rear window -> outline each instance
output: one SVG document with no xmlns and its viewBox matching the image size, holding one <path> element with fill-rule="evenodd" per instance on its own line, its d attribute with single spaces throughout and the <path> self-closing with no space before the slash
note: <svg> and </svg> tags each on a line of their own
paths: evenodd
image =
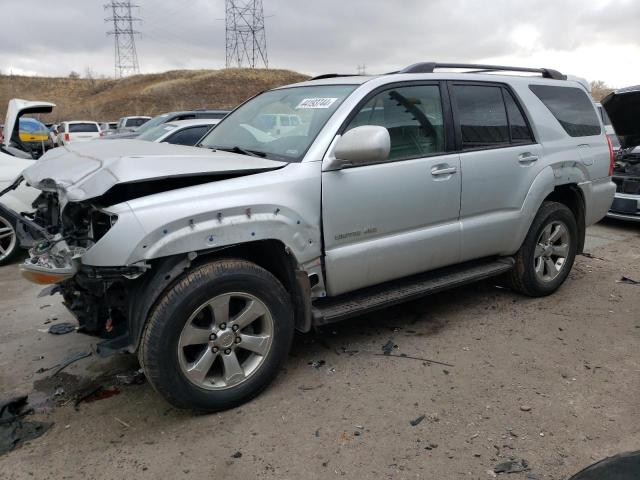
<svg viewBox="0 0 640 480">
<path fill-rule="evenodd" d="M 148 119 L 140 118 L 130 118 L 126 120 L 126 127 L 137 127 L 142 125 L 148 121 Z"/>
<path fill-rule="evenodd" d="M 530 90 L 541 100 L 570 136 L 577 137 L 597 135 L 601 133 L 601 127 L 592 102 L 588 97 L 585 91 L 579 88 L 567 87 L 559 87 L 544 85 L 530 85 Z"/>
<path fill-rule="evenodd" d="M 68 133 L 93 132 L 99 132 L 97 124 L 91 123 L 73 123 L 68 125 Z"/>
</svg>

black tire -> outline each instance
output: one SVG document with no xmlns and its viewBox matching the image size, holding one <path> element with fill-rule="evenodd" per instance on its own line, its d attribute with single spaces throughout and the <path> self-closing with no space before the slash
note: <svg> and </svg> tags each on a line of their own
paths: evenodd
<svg viewBox="0 0 640 480">
<path fill-rule="evenodd" d="M 263 391 L 277 375 L 289 352 L 294 332 L 293 311 L 289 294 L 275 277 L 263 268 L 244 260 L 222 259 L 196 267 L 175 283 L 160 299 L 151 313 L 142 338 L 139 354 L 140 362 L 151 385 L 170 403 L 176 407 L 202 411 L 217 411 L 232 408 L 245 403 Z M 191 382 L 183 372 L 180 366 L 178 341 L 185 324 L 198 307 L 210 299 L 231 292 L 240 292 L 249 294 L 260 300 L 268 309 L 273 320 L 273 330 L 271 347 L 254 373 L 237 385 L 228 387 L 224 390 L 207 390 Z"/>
<path fill-rule="evenodd" d="M 0 266 L 3 266 L 12 263 L 21 250 L 20 242 L 17 236 L 15 227 L 16 225 L 14 219 L 8 219 L 4 216 L 0 216 L 0 229 L 11 228 L 13 237 L 14 239 L 12 245 L 5 241 L 7 239 L 0 239 L 0 246 L 8 250 L 4 253 L 0 252 Z"/>
<path fill-rule="evenodd" d="M 563 204 L 549 201 L 543 203 L 535 217 L 522 245 L 515 257 L 516 263 L 514 268 L 507 276 L 507 282 L 511 288 L 523 294 L 533 297 L 539 297 L 548 295 L 556 291 L 566 279 L 573 265 L 577 251 L 578 230 L 576 220 L 571 210 Z M 562 268 L 556 277 L 548 281 L 541 281 L 536 274 L 534 266 L 534 255 L 538 239 L 545 228 L 555 221 L 563 222 L 567 228 L 569 236 L 569 250 Z"/>
</svg>

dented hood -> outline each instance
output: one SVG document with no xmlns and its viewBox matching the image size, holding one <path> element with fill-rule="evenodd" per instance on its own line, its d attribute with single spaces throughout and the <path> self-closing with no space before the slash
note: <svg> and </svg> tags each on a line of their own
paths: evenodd
<svg viewBox="0 0 640 480">
<path fill-rule="evenodd" d="M 64 190 L 68 201 L 80 201 L 101 196 L 116 184 L 151 181 L 174 177 L 222 174 L 226 177 L 234 174 L 243 175 L 282 168 L 287 163 L 249 156 L 200 148 L 133 140 L 115 140 L 110 142 L 95 141 L 72 144 L 50 150 L 35 163 L 23 171 L 23 176 L 28 184 L 37 188 L 48 190 L 55 188 Z"/>
<path fill-rule="evenodd" d="M 622 148 L 628 148 L 640 145 L 640 85 L 617 90 L 611 93 L 602 99 L 601 104 L 605 109 L 611 121 L 613 127 L 621 142 Z"/>
</svg>

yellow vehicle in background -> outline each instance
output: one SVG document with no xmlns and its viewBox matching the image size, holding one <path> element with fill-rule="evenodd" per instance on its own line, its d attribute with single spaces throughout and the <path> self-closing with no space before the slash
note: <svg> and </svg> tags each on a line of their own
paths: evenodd
<svg viewBox="0 0 640 480">
<path fill-rule="evenodd" d="M 21 117 L 19 120 L 19 139 L 26 149 L 30 151 L 35 159 L 41 155 L 47 150 L 53 147 L 53 143 L 50 137 L 49 130 L 45 125 L 36 119 L 25 117 Z"/>
</svg>

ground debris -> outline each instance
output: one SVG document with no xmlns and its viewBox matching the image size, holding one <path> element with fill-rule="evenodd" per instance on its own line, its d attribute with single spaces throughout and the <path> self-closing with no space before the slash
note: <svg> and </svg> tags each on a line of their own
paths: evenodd
<svg viewBox="0 0 640 480">
<path fill-rule="evenodd" d="M 63 323 L 55 324 L 49 327 L 48 332 L 55 335 L 61 335 L 69 333 L 76 330 L 76 326 L 74 324 L 65 322 Z"/>
<path fill-rule="evenodd" d="M 241 453 L 243 452 L 237 451 L 233 454 L 232 453 L 232 458 L 237 458 L 235 459 L 241 458 L 243 454 Z"/>
<path fill-rule="evenodd" d="M 385 355 L 389 355 L 393 352 L 394 348 L 398 348 L 398 346 L 394 344 L 393 340 L 388 340 L 382 347 L 383 354 Z"/>
<path fill-rule="evenodd" d="M 592 254 L 588 252 L 581 252 L 583 253 L 578 254 L 587 258 L 600 260 L 604 261 L 608 261 L 605 258 L 599 257 Z"/>
<path fill-rule="evenodd" d="M 0 399 L 0 455 L 9 452 L 23 443 L 37 438 L 45 433 L 53 424 L 49 422 L 29 421 L 24 421 L 22 418 L 33 411 L 30 409 L 25 409 L 27 402 L 27 395 Z"/>
<path fill-rule="evenodd" d="M 424 362 L 426 364 L 437 364 L 450 367 L 454 367 L 454 365 L 452 364 L 424 358 L 412 356 L 404 354 L 398 355 L 393 355 L 389 353 L 385 353 L 381 354 L 372 354 L 375 356 L 382 356 L 398 358 L 402 358 L 416 360 Z"/>
<path fill-rule="evenodd" d="M 618 280 L 616 280 L 616 283 L 621 283 L 635 285 L 640 285 L 640 281 L 636 280 L 626 276 L 620 276 L 622 277 Z"/>
<path fill-rule="evenodd" d="M 409 421 L 410 425 L 414 427 L 421 423 L 426 417 L 425 415 L 420 415 L 420 416 L 412 420 Z"/>
<path fill-rule="evenodd" d="M 501 463 L 495 466 L 493 471 L 498 474 L 503 473 L 508 473 L 506 474 L 524 472 L 530 469 L 527 461 L 523 459 L 512 459 L 512 460 Z"/>
<path fill-rule="evenodd" d="M 145 376 L 142 368 L 137 370 L 134 370 L 117 374 L 116 374 L 115 378 L 118 385 L 137 385 L 141 384 L 145 382 Z"/>
<path fill-rule="evenodd" d="M 327 361 L 323 360 L 314 361 L 316 360 L 308 362 L 308 365 L 313 367 L 314 368 L 319 369 L 327 363 L 325 362 Z"/>
</svg>

